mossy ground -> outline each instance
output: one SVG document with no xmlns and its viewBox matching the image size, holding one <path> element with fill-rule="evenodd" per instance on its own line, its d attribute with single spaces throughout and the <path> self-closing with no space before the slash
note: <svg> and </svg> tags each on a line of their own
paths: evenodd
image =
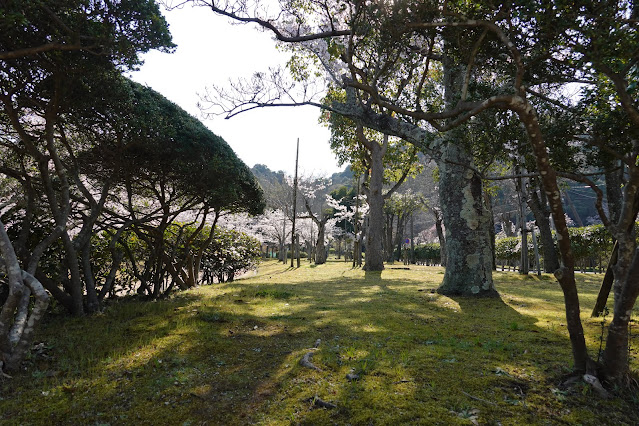
<svg viewBox="0 0 639 426">
<path fill-rule="evenodd" d="M 381 273 L 367 273 L 342 262 L 333 261 L 316 267 L 305 264 L 297 270 L 271 261 L 261 266 L 258 275 L 231 283 L 202 287 L 156 303 L 129 301 L 114 303 L 101 315 L 79 319 L 50 315 L 36 340 L 39 344 L 22 371 L 11 379 L 0 379 L 0 424 L 138 425 L 331 424 L 375 425 L 394 424 L 557 424 L 628 425 L 639 424 L 639 397 L 626 393 L 606 401 L 597 398 L 585 384 L 562 389 L 560 379 L 570 372 L 571 355 L 559 285 L 549 276 L 538 277 L 498 272 L 494 275 L 501 299 L 454 299 L 432 293 L 444 277 L 442 268 L 410 266 L 410 270 L 388 268 Z M 584 324 L 591 353 L 596 357 L 600 345 L 601 320 L 589 319 L 602 275 L 578 275 Z M 632 331 L 632 369 L 639 370 L 639 327 L 635 319 Z M 312 359 L 322 372 L 299 366 L 299 361 L 318 339 L 322 340 Z M 337 405 L 336 409 L 313 408 L 314 396 Z M 345 375 L 355 372 L 361 379 L 349 382 Z"/>
</svg>

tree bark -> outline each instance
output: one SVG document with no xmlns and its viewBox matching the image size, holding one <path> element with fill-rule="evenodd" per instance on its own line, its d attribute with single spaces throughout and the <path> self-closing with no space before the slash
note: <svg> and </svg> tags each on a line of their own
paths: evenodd
<svg viewBox="0 0 639 426">
<path fill-rule="evenodd" d="M 96 289 L 94 277 L 91 265 L 91 249 L 90 240 L 88 240 L 82 248 L 82 267 L 85 280 L 87 295 L 87 313 L 95 313 L 100 309 L 98 296 Z"/>
<path fill-rule="evenodd" d="M 441 156 L 437 161 L 440 173 L 439 195 L 443 222 L 446 229 L 446 268 L 443 281 L 437 291 L 441 294 L 450 295 L 497 297 L 492 278 L 492 252 L 490 234 L 490 215 L 483 201 L 483 187 L 480 176 L 468 166 L 473 166 L 473 156 L 465 149 L 466 131 L 465 126 L 459 126 L 445 133 L 441 141 L 442 145 L 440 152 Z M 453 108 L 458 101 L 466 69 L 453 63 L 452 57 L 446 55 L 443 62 L 444 72 L 444 100 L 447 108 Z"/>
<path fill-rule="evenodd" d="M 633 308 L 639 294 L 639 252 L 634 248 L 634 255 L 626 274 L 620 279 L 615 279 L 615 304 L 613 314 L 613 319 L 608 329 L 608 334 L 602 360 L 604 375 L 607 380 L 617 384 L 622 384 L 629 372 L 628 357 L 628 327 L 631 317 Z"/>
<path fill-rule="evenodd" d="M 367 201 L 369 205 L 369 221 L 367 229 L 367 237 L 365 263 L 363 269 L 367 271 L 380 271 L 384 269 L 383 248 L 383 239 L 384 217 L 383 208 L 384 204 L 383 189 L 383 159 L 385 148 L 373 140 L 370 144 L 371 163 L 369 188 L 367 194 Z M 384 136 L 387 142 L 388 136 Z"/>
<path fill-rule="evenodd" d="M 22 276 L 25 286 L 29 288 L 30 292 L 34 295 L 35 302 L 19 340 L 17 342 L 9 358 L 6 362 L 6 368 L 10 371 L 16 371 L 30 350 L 33 340 L 35 330 L 38 323 L 39 323 L 47 308 L 49 303 L 49 297 L 40 282 L 34 277 L 26 271 L 22 271 Z"/>
<path fill-rule="evenodd" d="M 315 263 L 318 265 L 326 263 L 326 258 L 325 235 L 325 226 L 326 222 L 323 218 L 323 220 L 316 222 L 318 226 Z"/>
<path fill-rule="evenodd" d="M 492 281 L 492 254 L 490 236 L 490 215 L 483 202 L 483 190 L 480 177 L 471 169 L 463 166 L 463 164 L 472 164 L 472 159 L 462 146 L 461 141 L 452 141 L 448 140 L 442 159 L 438 162 L 440 173 L 440 182 L 439 193 L 443 219 L 446 229 L 446 269 L 443 281 L 438 290 L 439 294 L 471 296 L 499 296 Z M 460 136 L 460 132 L 456 130 L 446 135 L 451 137 Z"/>
<path fill-rule="evenodd" d="M 616 223 L 619 219 L 621 213 L 623 201 L 623 192 L 622 194 L 623 180 L 622 178 L 624 170 L 623 163 L 619 170 L 611 170 L 615 167 L 615 162 L 611 161 L 603 166 L 608 169 L 604 175 L 606 187 L 606 199 L 607 201 L 609 218 L 612 223 Z"/>
<path fill-rule="evenodd" d="M 611 226 L 612 234 L 617 240 L 617 261 L 613 267 L 614 277 L 614 300 L 613 319 L 608 330 L 608 335 L 602 361 L 603 372 L 606 379 L 618 385 L 622 385 L 629 372 L 628 357 L 628 327 L 631 317 L 633 308 L 639 295 L 639 251 L 637 247 L 634 225 L 639 209 L 639 167 L 631 166 L 629 172 L 629 179 L 624 188 L 624 202 L 619 217 L 619 221 Z"/>
<path fill-rule="evenodd" d="M 9 285 L 9 295 L 0 312 L 0 371 L 4 368 L 10 371 L 17 370 L 31 345 L 34 331 L 49 303 L 49 297 L 39 282 L 30 274 L 21 270 L 19 262 L 3 223 L 0 220 L 0 253 L 4 262 Z M 34 307 L 26 318 L 18 324 L 13 321 L 24 294 L 33 294 L 35 299 Z"/>
<path fill-rule="evenodd" d="M 385 228 L 386 232 L 384 244 L 385 255 L 387 263 L 393 263 L 394 259 L 393 229 L 395 215 L 391 212 L 386 213 L 386 223 Z"/>
</svg>

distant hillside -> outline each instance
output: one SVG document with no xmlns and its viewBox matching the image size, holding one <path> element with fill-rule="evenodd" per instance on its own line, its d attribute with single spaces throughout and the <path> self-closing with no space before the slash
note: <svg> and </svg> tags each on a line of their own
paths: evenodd
<svg viewBox="0 0 639 426">
<path fill-rule="evenodd" d="M 283 171 L 272 171 L 266 165 L 260 164 L 256 164 L 251 170 L 257 179 L 264 191 L 266 199 L 270 201 L 270 207 L 276 207 L 277 203 L 276 200 L 281 198 L 281 194 L 283 189 L 289 186 L 286 175 Z M 349 165 L 343 171 L 335 173 L 330 176 L 331 184 L 326 193 L 342 186 L 352 186 L 354 178 Z"/>
<path fill-rule="evenodd" d="M 332 186 L 353 186 L 354 175 L 349 165 L 341 172 L 335 173 L 331 175 Z"/>
</svg>

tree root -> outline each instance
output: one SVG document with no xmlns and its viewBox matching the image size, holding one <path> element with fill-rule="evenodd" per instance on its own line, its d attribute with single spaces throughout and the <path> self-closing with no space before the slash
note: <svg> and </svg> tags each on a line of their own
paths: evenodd
<svg viewBox="0 0 639 426">
<path fill-rule="evenodd" d="M 597 377 L 593 375 L 587 374 L 583 374 L 583 380 L 593 388 L 596 392 L 602 399 L 606 399 L 610 398 L 610 395 L 602 385 Z"/>
<path fill-rule="evenodd" d="M 8 375 L 9 374 L 4 373 L 3 369 L 4 365 L 4 362 L 2 361 L 0 361 L 0 377 L 8 379 L 12 379 L 12 376 Z"/>
<path fill-rule="evenodd" d="M 308 398 L 307 401 L 311 403 L 316 407 L 330 409 L 336 409 L 338 405 L 332 404 L 334 403 L 327 402 L 321 399 L 317 396 L 313 396 L 315 397 Z"/>
<path fill-rule="evenodd" d="M 307 368 L 320 372 L 322 371 L 319 367 L 315 366 L 311 361 L 315 351 L 321 343 L 321 339 L 317 339 L 311 351 L 308 352 L 300 359 L 299 364 Z M 337 405 L 323 400 L 316 395 L 312 397 L 305 400 L 310 403 L 315 407 L 329 409 L 336 409 Z"/>
<path fill-rule="evenodd" d="M 314 353 L 315 352 L 311 351 L 305 354 L 299 362 L 299 364 L 305 367 L 321 372 L 322 370 L 311 362 L 311 358 L 313 357 Z M 314 350 L 318 348 L 321 343 L 321 339 L 317 339 L 312 349 Z"/>
<path fill-rule="evenodd" d="M 322 371 L 319 367 L 315 366 L 310 360 L 314 354 L 313 352 L 307 352 L 302 358 L 299 363 L 303 366 L 317 371 Z"/>
</svg>

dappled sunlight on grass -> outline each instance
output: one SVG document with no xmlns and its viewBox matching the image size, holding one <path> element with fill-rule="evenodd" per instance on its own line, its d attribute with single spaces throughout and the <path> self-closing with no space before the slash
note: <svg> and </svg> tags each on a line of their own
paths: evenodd
<svg viewBox="0 0 639 426">
<path fill-rule="evenodd" d="M 560 288 L 549 275 L 525 277 L 512 273 L 494 273 L 501 299 L 450 298 L 433 293 L 443 278 L 443 269 L 419 266 L 373 273 L 351 268 L 349 263 L 332 261 L 314 268 L 305 263 L 298 269 L 270 261 L 261 266 L 259 274 L 234 282 L 198 288 L 164 301 L 152 303 L 125 302 L 111 305 L 104 314 L 89 319 L 51 318 L 37 339 L 49 347 L 45 356 L 32 356 L 28 370 L 11 381 L 2 382 L 0 409 L 18 423 L 45 424 L 349 424 L 471 424 L 472 418 L 480 424 L 555 424 L 559 423 L 630 424 L 639 420 L 625 401 L 595 402 L 588 389 L 560 390 L 559 379 L 570 371 L 571 357 Z M 591 354 L 597 354 L 602 321 L 588 319 L 601 276 L 581 276 L 584 326 Z M 301 366 L 298 361 L 309 351 L 320 372 Z M 338 405 L 336 410 L 317 409 L 313 402 L 315 397 Z M 632 360 L 634 370 L 639 368 L 637 357 Z"/>
</svg>

